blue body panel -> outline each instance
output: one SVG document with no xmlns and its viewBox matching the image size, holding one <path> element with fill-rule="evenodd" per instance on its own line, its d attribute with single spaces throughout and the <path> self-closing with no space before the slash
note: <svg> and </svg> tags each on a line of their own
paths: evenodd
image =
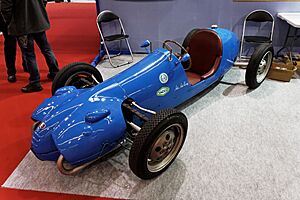
<svg viewBox="0 0 300 200">
<path fill-rule="evenodd" d="M 224 29 L 218 28 L 212 30 L 216 31 L 222 40 L 223 50 L 222 60 L 216 73 L 210 77 L 192 86 L 189 82 L 185 72 L 181 63 L 176 56 L 172 55 L 172 60 L 170 61 L 170 52 L 162 48 L 157 49 L 139 62 L 130 68 L 94 87 L 89 89 L 77 89 L 73 87 L 65 87 L 58 90 L 54 96 L 45 100 L 36 110 L 32 115 L 32 118 L 37 121 L 43 122 L 45 126 L 40 126 L 33 132 L 32 145 L 32 150 L 39 159 L 44 160 L 56 160 L 61 153 L 67 161 L 72 164 L 79 164 L 87 162 L 101 156 L 110 151 L 125 138 L 126 130 L 126 124 L 121 107 L 124 100 L 131 98 L 140 105 L 149 109 L 156 111 L 167 108 L 173 108 L 184 102 L 207 88 L 220 79 L 232 66 L 238 54 L 239 44 L 237 36 L 233 33 Z"/>
<path fill-rule="evenodd" d="M 46 128 L 42 129 L 38 127 L 33 133 L 32 146 L 32 150 L 39 159 L 44 160 L 56 160 L 60 154 L 63 154 L 66 160 L 72 164 L 80 164 L 94 159 L 112 150 L 119 142 L 123 140 L 125 136 L 126 124 L 124 120 L 121 105 L 125 98 L 123 90 L 112 80 L 91 89 L 78 90 L 73 87 L 64 87 L 56 92 L 61 94 L 61 90 L 65 90 L 63 94 L 46 99 L 33 114 L 32 118 L 36 120 L 41 121 L 46 124 Z M 98 122 L 92 123 L 86 121 L 86 116 L 90 116 L 96 113 L 106 113 L 110 113 Z"/>
</svg>

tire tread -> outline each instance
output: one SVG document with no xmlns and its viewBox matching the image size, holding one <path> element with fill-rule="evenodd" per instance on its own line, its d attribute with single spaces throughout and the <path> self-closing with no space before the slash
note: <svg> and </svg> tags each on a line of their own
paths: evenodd
<svg viewBox="0 0 300 200">
<path fill-rule="evenodd" d="M 187 123 L 188 123 L 186 117 L 180 112 L 174 109 L 167 109 L 160 111 L 144 124 L 141 130 L 136 137 L 131 148 L 129 158 L 129 164 L 132 171 L 139 177 L 143 179 L 148 179 L 153 178 L 161 173 L 168 168 L 168 166 L 163 170 L 161 172 L 154 174 L 150 174 L 152 173 L 145 174 L 144 170 L 141 166 L 141 153 L 146 153 L 145 150 L 145 146 L 147 146 L 147 141 L 149 137 L 150 134 L 154 131 L 160 128 L 160 124 L 162 126 L 161 122 L 165 120 L 168 120 L 173 116 L 177 114 L 184 116 L 184 120 L 182 120 L 182 122 L 186 127 L 185 127 L 187 131 Z M 177 156 L 175 156 L 174 161 L 176 157 Z M 180 149 L 178 152 L 179 153 Z"/>
<path fill-rule="evenodd" d="M 67 80 L 70 75 L 78 71 L 83 70 L 87 70 L 91 72 L 97 80 L 99 82 L 103 82 L 103 79 L 101 73 L 94 67 L 89 64 L 82 62 L 75 62 L 67 65 L 58 72 L 53 81 L 52 85 L 52 89 L 51 91 L 53 96 L 55 94 L 56 90 L 66 85 L 63 83 Z"/>
<path fill-rule="evenodd" d="M 274 56 L 274 52 L 272 44 L 263 44 L 259 46 L 258 46 L 255 51 L 252 55 L 250 59 L 249 63 L 246 70 L 246 77 L 245 75 L 246 85 L 251 89 L 255 89 L 261 85 L 261 84 L 264 80 L 260 83 L 257 82 L 257 71 L 260 63 L 263 57 L 267 51 L 271 51 Z M 273 59 L 272 60 L 273 62 Z"/>
</svg>

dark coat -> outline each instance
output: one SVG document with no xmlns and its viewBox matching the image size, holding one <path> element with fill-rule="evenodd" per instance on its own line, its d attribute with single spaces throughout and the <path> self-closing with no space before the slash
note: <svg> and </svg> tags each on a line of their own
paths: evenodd
<svg viewBox="0 0 300 200">
<path fill-rule="evenodd" d="M 0 32 L 3 32 L 4 31 L 6 26 L 5 27 L 5 23 L 1 14 L 0 15 Z"/>
<path fill-rule="evenodd" d="M 0 0 L 1 4 L 1 12 L 3 17 L 5 21 L 8 25 L 8 32 L 10 35 L 19 36 L 42 32 L 48 30 L 50 27 L 49 19 L 42 0 Z"/>
<path fill-rule="evenodd" d="M 4 31 L 6 27 L 4 20 L 1 13 L 0 14 L 0 32 Z M 0 1 L 0 11 L 1 9 L 1 0 Z"/>
</svg>

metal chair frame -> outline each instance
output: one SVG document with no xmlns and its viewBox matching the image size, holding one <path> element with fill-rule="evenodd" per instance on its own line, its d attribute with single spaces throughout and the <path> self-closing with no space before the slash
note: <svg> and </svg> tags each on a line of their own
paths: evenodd
<svg viewBox="0 0 300 200">
<path fill-rule="evenodd" d="M 112 11 L 107 10 L 103 10 L 97 17 L 97 21 L 96 19 L 97 26 L 101 37 L 101 46 L 103 45 L 104 47 L 109 60 L 110 64 L 115 68 L 129 64 L 133 62 L 133 54 L 128 40 L 128 36 L 127 38 L 117 39 L 120 41 L 119 44 L 119 53 L 113 56 L 110 55 L 108 47 L 106 43 L 109 42 L 117 41 L 118 40 L 105 41 L 105 38 L 109 36 L 104 36 L 104 35 L 101 29 L 101 23 L 107 23 L 118 20 L 121 30 L 121 35 L 126 36 L 127 36 L 123 25 L 122 21 L 119 16 L 115 15 Z M 131 57 L 131 60 L 118 65 L 115 65 L 112 60 L 112 58 L 116 57 L 121 55 L 122 41 L 123 40 L 125 40 L 128 49 Z M 111 20 L 101 21 L 101 19 L 99 18 L 104 17 L 102 16 L 106 14 L 110 14 L 115 16 L 116 17 Z"/>
<path fill-rule="evenodd" d="M 248 20 L 249 16 L 257 12 L 264 12 L 268 15 L 271 16 L 272 20 L 273 21 L 261 21 L 261 23 L 264 22 L 270 22 L 272 23 L 272 27 L 270 31 L 270 40 L 272 43 L 273 39 L 274 29 L 275 25 L 275 21 L 273 15 L 269 12 L 265 10 L 255 10 L 251 12 L 245 17 L 243 25 L 243 29 L 242 34 L 240 47 L 239 60 L 248 59 L 250 58 L 246 56 L 241 55 L 243 54 L 243 49 L 245 41 L 246 43 L 245 38 L 246 26 L 248 21 L 254 21 L 252 20 Z M 252 42 L 255 43 L 260 43 L 258 42 Z"/>
</svg>

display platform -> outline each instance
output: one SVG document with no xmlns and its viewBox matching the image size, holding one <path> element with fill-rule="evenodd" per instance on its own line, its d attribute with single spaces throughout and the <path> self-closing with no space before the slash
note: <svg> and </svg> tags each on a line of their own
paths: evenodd
<svg viewBox="0 0 300 200">
<path fill-rule="evenodd" d="M 243 82 L 244 78 L 244 70 L 234 68 L 223 78 L 222 83 L 211 89 L 209 93 L 200 94 L 180 108 L 187 116 L 189 120 L 189 128 L 186 142 L 176 161 L 164 174 L 153 180 L 145 181 L 138 179 L 130 170 L 128 164 L 128 150 L 120 151 L 116 156 L 103 162 L 98 162 L 76 176 L 63 176 L 57 170 L 54 162 L 40 162 L 30 151 L 15 170 L 4 183 L 3 187 L 16 189 L 85 195 L 95 197 L 107 197 L 127 199 L 260 199 L 284 199 L 295 200 L 300 198 L 300 183 L 299 179 L 300 167 L 300 137 L 299 132 L 300 112 L 300 103 L 299 77 L 286 84 L 281 82 L 266 80 L 259 89 L 250 92 Z M 123 70 L 129 66 L 112 69 L 107 61 L 98 68 L 106 79 Z M 30 135 L 29 119 L 19 131 L 23 130 L 22 135 Z"/>
</svg>

